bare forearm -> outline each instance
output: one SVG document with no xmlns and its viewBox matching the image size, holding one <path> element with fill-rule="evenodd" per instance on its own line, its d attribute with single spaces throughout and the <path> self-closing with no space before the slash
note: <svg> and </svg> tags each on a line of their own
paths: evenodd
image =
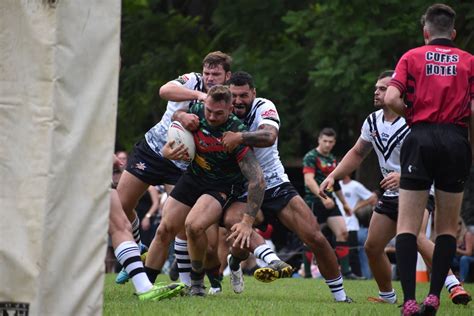
<svg viewBox="0 0 474 316">
<path fill-rule="evenodd" d="M 253 223 L 256 215 L 262 204 L 265 190 L 265 182 L 261 168 L 253 152 L 249 151 L 242 160 L 239 164 L 241 170 L 243 175 L 247 178 L 248 182 L 248 192 L 247 203 L 245 213 L 250 218 L 246 218 Z"/>
<path fill-rule="evenodd" d="M 260 208 L 262 204 L 265 190 L 265 186 L 264 183 L 250 183 L 249 181 L 248 189 L 248 193 L 246 209 L 245 213 L 253 218 L 255 218 L 257 213 Z"/>
<path fill-rule="evenodd" d="M 268 129 L 259 129 L 259 130 L 251 132 L 243 132 L 242 135 L 243 144 L 254 147 L 268 147 L 273 145 L 276 139 L 274 132 Z"/>
<path fill-rule="evenodd" d="M 365 200 L 362 200 L 357 203 L 354 208 L 354 211 L 358 210 L 370 204 L 371 204 L 371 200 L 369 199 Z"/>
<path fill-rule="evenodd" d="M 347 202 L 346 201 L 343 193 L 342 190 L 339 190 L 334 192 L 335 194 L 338 198 L 342 204 L 347 204 Z"/>
<path fill-rule="evenodd" d="M 345 176 L 350 174 L 359 167 L 362 162 L 365 158 L 365 156 L 363 153 L 359 153 L 355 148 L 352 148 L 344 157 L 334 170 L 331 172 L 330 176 L 334 177 L 335 180 L 341 179 Z"/>
<path fill-rule="evenodd" d="M 188 113 L 187 112 L 182 110 L 178 110 L 173 113 L 172 118 L 173 121 L 177 121 L 181 122 L 181 121 L 180 117 L 184 114 Z"/>
<path fill-rule="evenodd" d="M 160 88 L 159 93 L 160 97 L 165 100 L 178 102 L 183 101 L 188 101 L 195 100 L 199 98 L 199 91 L 186 88 L 173 83 L 167 83 Z"/>
<path fill-rule="evenodd" d="M 319 186 L 315 180 L 314 179 L 314 174 L 310 173 L 311 174 L 305 174 L 304 177 L 305 186 L 316 196 L 319 197 Z"/>
</svg>

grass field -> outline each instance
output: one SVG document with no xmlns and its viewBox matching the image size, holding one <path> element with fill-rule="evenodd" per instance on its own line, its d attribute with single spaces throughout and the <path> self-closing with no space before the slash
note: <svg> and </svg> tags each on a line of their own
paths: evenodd
<svg viewBox="0 0 474 316">
<path fill-rule="evenodd" d="M 245 277 L 245 292 L 239 295 L 233 293 L 228 278 L 224 278 L 223 293 L 216 296 L 198 297 L 179 297 L 169 300 L 154 302 L 140 302 L 132 295 L 133 287 L 129 282 L 124 285 L 116 285 L 114 281 L 115 275 L 109 273 L 106 277 L 104 296 L 104 315 L 229 315 L 362 315 L 400 315 L 399 308 L 395 305 L 372 303 L 367 301 L 367 296 L 376 296 L 378 292 L 375 281 L 345 281 L 345 289 L 348 294 L 355 302 L 351 304 L 339 303 L 334 303 L 327 287 L 322 279 L 283 279 L 267 284 L 256 281 L 251 277 Z M 441 308 L 437 315 L 474 315 L 474 305 L 472 301 L 468 306 L 455 305 L 450 302 L 445 288 L 442 293 Z M 418 300 L 422 300 L 428 291 L 429 284 L 425 283 L 417 283 Z M 399 282 L 393 282 L 400 301 L 403 297 Z M 472 293 L 474 292 L 474 284 L 466 284 L 465 288 Z M 158 281 L 169 282 L 168 276 L 159 276 Z"/>
</svg>

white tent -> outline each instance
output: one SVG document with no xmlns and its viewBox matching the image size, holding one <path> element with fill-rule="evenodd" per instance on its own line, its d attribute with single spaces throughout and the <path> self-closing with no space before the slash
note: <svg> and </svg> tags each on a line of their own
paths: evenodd
<svg viewBox="0 0 474 316">
<path fill-rule="evenodd" d="M 22 315 L 94 315 L 102 313 L 103 287 L 112 156 L 114 143 L 119 64 L 120 18 L 121 3 L 117 0 L 1 0 L 0 6 L 0 314 L 18 312 Z"/>
</svg>

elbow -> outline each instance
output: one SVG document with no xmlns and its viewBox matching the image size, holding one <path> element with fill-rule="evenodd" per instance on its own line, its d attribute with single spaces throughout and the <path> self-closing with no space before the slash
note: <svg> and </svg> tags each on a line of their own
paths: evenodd
<svg viewBox="0 0 474 316">
<path fill-rule="evenodd" d="M 267 141 L 268 144 L 267 147 L 273 146 L 275 143 L 277 139 L 277 137 L 278 135 L 274 133 L 271 133 L 268 138 Z"/>
<path fill-rule="evenodd" d="M 166 83 L 165 85 L 161 86 L 159 90 L 159 94 L 160 98 L 165 99 L 163 100 L 167 100 L 169 96 L 169 91 Z"/>
</svg>

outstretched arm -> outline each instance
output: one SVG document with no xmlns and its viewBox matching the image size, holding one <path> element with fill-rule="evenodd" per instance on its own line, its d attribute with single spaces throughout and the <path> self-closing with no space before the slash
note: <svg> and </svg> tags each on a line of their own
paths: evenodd
<svg viewBox="0 0 474 316">
<path fill-rule="evenodd" d="M 259 126 L 258 131 L 248 132 L 225 132 L 222 139 L 223 144 L 229 152 L 231 151 L 241 144 L 253 147 L 268 147 L 272 146 L 275 142 L 278 136 L 278 129 L 275 127 L 267 124 L 263 124 Z"/>
<path fill-rule="evenodd" d="M 235 238 L 233 247 L 250 247 L 250 237 L 253 231 L 252 226 L 255 220 L 256 215 L 262 204 L 265 190 L 265 182 L 262 170 L 257 160 L 253 151 L 249 150 L 242 160 L 238 163 L 243 175 L 248 179 L 248 194 L 246 208 L 244 215 L 240 223 L 235 224 L 231 229 L 232 232 L 228 239 Z"/>
<path fill-rule="evenodd" d="M 337 179 L 342 179 L 346 175 L 350 174 L 359 167 L 362 162 L 370 152 L 372 148 L 371 143 L 359 138 L 356 143 L 348 152 L 337 166 L 326 178 L 321 184 L 319 188 L 319 195 L 326 199 L 325 192 L 323 191 L 333 187 L 334 183 Z"/>
</svg>

